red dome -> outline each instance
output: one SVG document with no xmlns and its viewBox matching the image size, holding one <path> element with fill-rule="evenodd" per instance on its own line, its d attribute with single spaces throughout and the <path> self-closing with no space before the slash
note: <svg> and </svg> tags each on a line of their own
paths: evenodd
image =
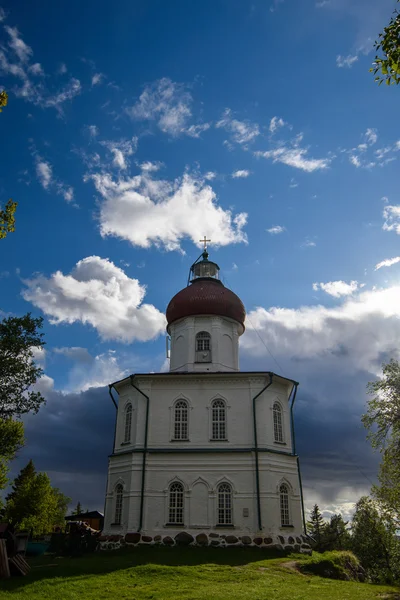
<svg viewBox="0 0 400 600">
<path fill-rule="evenodd" d="M 244 305 L 237 295 L 225 287 L 219 280 L 211 279 L 197 279 L 192 284 L 178 292 L 171 300 L 167 308 L 166 314 L 168 325 L 177 320 L 185 317 L 199 315 L 216 315 L 230 318 L 238 322 L 244 327 L 245 313 Z"/>
</svg>

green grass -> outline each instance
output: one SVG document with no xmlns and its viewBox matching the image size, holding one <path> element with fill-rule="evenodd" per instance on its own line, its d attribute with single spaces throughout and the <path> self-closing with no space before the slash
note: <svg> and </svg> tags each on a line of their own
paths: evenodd
<svg viewBox="0 0 400 600">
<path fill-rule="evenodd" d="M 185 600 L 225 599 L 258 600 L 347 600 L 400 600 L 399 590 L 389 586 L 376 586 L 354 582 L 336 581 L 299 573 L 293 567 L 293 561 L 298 560 L 302 562 L 309 559 L 298 556 L 269 558 L 265 551 L 258 549 L 237 548 L 223 549 L 141 547 L 114 552 L 90 554 L 80 558 L 56 558 L 45 556 L 31 562 L 32 568 L 29 576 L 0 581 L 0 600 L 100 600 L 104 599 L 133 600 L 155 599 L 160 600 Z"/>
</svg>

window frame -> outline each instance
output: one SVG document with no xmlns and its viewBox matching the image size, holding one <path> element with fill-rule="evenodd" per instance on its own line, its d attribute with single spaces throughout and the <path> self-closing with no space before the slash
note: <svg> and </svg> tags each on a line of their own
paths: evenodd
<svg viewBox="0 0 400 600">
<path fill-rule="evenodd" d="M 185 496 L 185 492 L 184 485 L 179 481 L 174 481 L 169 484 L 168 489 L 168 494 L 167 513 L 168 515 L 167 526 L 184 526 Z M 181 522 L 176 518 L 181 515 Z M 174 487 L 180 489 L 173 489 Z"/>
<path fill-rule="evenodd" d="M 234 527 L 233 512 L 233 489 L 231 484 L 225 481 L 223 481 L 218 484 L 216 498 L 217 496 L 217 502 L 216 527 Z M 221 488 L 226 488 L 224 490 Z"/>
<path fill-rule="evenodd" d="M 209 351 L 211 354 L 211 335 L 209 332 L 205 331 L 201 331 L 196 334 L 196 345 L 195 343 L 196 352 L 202 352 Z M 202 347 L 199 347 L 199 342 L 201 342 Z M 203 343 L 208 342 L 208 345 Z M 204 345 L 209 347 L 203 347 Z"/>
<path fill-rule="evenodd" d="M 284 481 L 279 484 L 279 499 L 280 521 L 280 527 L 283 528 L 292 526 L 291 519 L 290 486 Z"/>
<path fill-rule="evenodd" d="M 210 441 L 216 442 L 221 441 L 228 441 L 227 422 L 227 404 L 225 400 L 220 397 L 212 399 L 210 408 L 211 412 L 210 419 Z M 218 416 L 215 420 L 215 410 L 218 410 Z M 221 425 L 223 425 L 223 430 L 224 436 L 221 435 Z M 221 413 L 222 409 L 224 417 L 222 421 L 221 417 Z M 216 407 L 216 403 L 221 403 L 221 406 Z"/>
<path fill-rule="evenodd" d="M 273 435 L 274 443 L 285 444 L 285 436 L 284 425 L 283 410 L 282 406 L 279 401 L 275 400 L 272 407 L 273 420 Z"/>
<path fill-rule="evenodd" d="M 114 489 L 115 498 L 114 503 L 114 525 L 121 526 L 122 522 L 124 498 L 123 499 L 124 487 L 122 483 L 117 483 Z"/>
<path fill-rule="evenodd" d="M 126 406 L 125 408 L 124 415 L 124 437 L 123 444 L 127 444 L 131 443 L 132 437 L 132 432 L 133 412 L 133 408 L 132 403 L 129 402 Z M 128 420 L 129 417 L 129 422 Z"/>
<path fill-rule="evenodd" d="M 173 414 L 172 441 L 189 441 L 189 404 L 187 400 L 183 398 L 179 398 L 181 399 L 176 400 L 173 406 Z M 177 413 L 178 409 L 180 411 L 179 415 L 180 417 L 178 421 L 177 417 L 178 415 Z M 185 425 L 186 427 L 186 436 L 184 433 Z M 181 404 L 185 406 L 177 406 L 181 403 Z M 186 415 L 186 419 L 184 419 L 185 413 Z M 179 434 L 177 436 L 177 430 Z"/>
</svg>

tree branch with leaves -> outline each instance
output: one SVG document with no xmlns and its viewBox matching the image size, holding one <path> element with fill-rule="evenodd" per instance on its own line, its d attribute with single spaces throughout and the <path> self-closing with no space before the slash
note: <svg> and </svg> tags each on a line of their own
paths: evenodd
<svg viewBox="0 0 400 600">
<path fill-rule="evenodd" d="M 375 43 L 375 48 L 380 54 L 376 56 L 374 66 L 369 70 L 375 74 L 375 80 L 381 85 L 385 80 L 387 85 L 396 84 L 400 84 L 400 13 L 396 8 L 388 25 L 383 32 L 379 34 L 379 38 Z"/>
</svg>

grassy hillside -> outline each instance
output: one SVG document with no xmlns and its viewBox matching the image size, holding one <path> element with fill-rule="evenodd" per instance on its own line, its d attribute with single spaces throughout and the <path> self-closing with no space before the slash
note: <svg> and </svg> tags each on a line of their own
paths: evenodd
<svg viewBox="0 0 400 600">
<path fill-rule="evenodd" d="M 268 558 L 265 552 L 257 548 L 250 549 L 174 548 L 145 547 L 138 549 L 88 555 L 81 558 L 55 558 L 47 556 L 32 562 L 32 572 L 25 578 L 14 578 L 0 583 L 0 600 L 98 600 L 112 598 L 135 600 L 149 599 L 164 600 L 190 599 L 197 600 L 216 599 L 267 600 L 347 600 L 400 600 L 399 590 L 388 586 L 376 586 L 348 581 L 336 581 L 298 572 L 293 563 L 301 557 Z M 310 559 L 302 558 L 302 562 Z"/>
</svg>

